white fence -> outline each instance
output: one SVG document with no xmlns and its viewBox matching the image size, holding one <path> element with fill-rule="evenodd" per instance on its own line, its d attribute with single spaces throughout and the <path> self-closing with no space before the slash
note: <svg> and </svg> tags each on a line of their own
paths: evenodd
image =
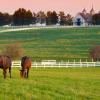
<svg viewBox="0 0 100 100">
<path fill-rule="evenodd" d="M 32 62 L 32 67 L 37 67 L 35 68 L 41 67 L 45 67 L 43 68 L 48 67 L 60 67 L 58 68 L 63 67 L 100 67 L 100 62 L 83 62 L 79 61 L 81 62 L 77 62 L 73 61 L 75 62 L 71 62 L 67 61 L 69 62 L 57 62 L 54 64 L 44 64 L 41 62 Z M 12 66 L 13 67 L 21 67 L 21 62 L 19 61 L 13 61 Z"/>
</svg>

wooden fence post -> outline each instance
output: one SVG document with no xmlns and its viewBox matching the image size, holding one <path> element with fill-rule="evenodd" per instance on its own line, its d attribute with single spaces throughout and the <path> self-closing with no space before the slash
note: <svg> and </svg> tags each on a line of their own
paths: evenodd
<svg viewBox="0 0 100 100">
<path fill-rule="evenodd" d="M 44 67 L 45 69 L 45 65 L 44 63 Z"/>
<path fill-rule="evenodd" d="M 68 61 L 66 61 L 66 69 L 68 66 Z"/>
<path fill-rule="evenodd" d="M 82 67 L 82 63 L 80 58 L 80 67 Z"/>
<path fill-rule="evenodd" d="M 73 64 L 75 68 L 75 58 L 74 60 L 74 63 Z"/>
<path fill-rule="evenodd" d="M 36 63 L 36 69 L 37 67 L 37 61 Z"/>
<path fill-rule="evenodd" d="M 68 61 L 68 68 L 69 66 L 69 59 Z"/>
<path fill-rule="evenodd" d="M 86 58 L 87 68 L 88 66 L 88 62 Z"/>
<path fill-rule="evenodd" d="M 59 67 L 60 69 L 60 65 L 61 65 L 59 61 Z"/>
</svg>

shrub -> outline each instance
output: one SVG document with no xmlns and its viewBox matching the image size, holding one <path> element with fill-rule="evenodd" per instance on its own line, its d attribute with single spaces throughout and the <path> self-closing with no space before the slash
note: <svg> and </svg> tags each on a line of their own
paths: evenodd
<svg viewBox="0 0 100 100">
<path fill-rule="evenodd" d="M 7 45 L 3 52 L 3 54 L 9 56 L 14 60 L 18 59 L 23 56 L 24 51 L 22 47 L 19 43 L 17 43 L 13 44 Z"/>
</svg>

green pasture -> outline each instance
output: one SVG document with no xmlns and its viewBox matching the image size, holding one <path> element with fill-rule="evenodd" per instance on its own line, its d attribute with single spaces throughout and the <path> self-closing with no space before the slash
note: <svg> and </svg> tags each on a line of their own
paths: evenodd
<svg viewBox="0 0 100 100">
<path fill-rule="evenodd" d="M 96 45 L 100 45 L 100 29 L 99 27 L 95 28 L 97 27 L 92 28 L 94 27 L 85 28 L 87 27 L 83 28 L 47 28 L 33 29 L 20 31 L 10 32 L 0 32 L 0 51 L 2 51 L 5 47 L 6 45 L 14 43 L 20 43 L 24 49 L 25 50 L 24 55 L 27 55 L 33 58 L 33 60 L 51 59 L 62 60 L 66 60 L 71 59 L 69 60 L 77 59 L 77 60 L 81 59 L 85 60 L 89 58 L 90 56 L 89 54 L 91 49 Z M 2 29 L 1 27 L 0 29 Z"/>
<path fill-rule="evenodd" d="M 19 75 L 19 68 L 13 68 L 12 71 L 12 77 L 10 80 L 9 75 L 7 72 L 7 79 L 3 79 L 2 70 L 0 70 L 0 100 L 100 100 L 100 69 L 99 67 L 95 68 L 91 67 L 93 68 L 31 68 L 28 79 L 22 79 Z"/>
</svg>

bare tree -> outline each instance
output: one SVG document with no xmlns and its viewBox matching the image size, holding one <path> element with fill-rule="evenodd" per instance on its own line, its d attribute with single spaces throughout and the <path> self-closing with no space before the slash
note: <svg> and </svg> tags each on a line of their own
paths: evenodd
<svg viewBox="0 0 100 100">
<path fill-rule="evenodd" d="M 95 46 L 92 50 L 91 48 L 90 55 L 94 61 L 100 61 L 100 46 Z"/>
<path fill-rule="evenodd" d="M 6 47 L 4 50 L 5 51 L 2 51 L 3 54 L 11 57 L 13 60 L 18 59 L 23 56 L 24 51 L 21 45 L 22 44 L 16 43 L 15 44 L 11 44 L 7 46 Z"/>
</svg>

